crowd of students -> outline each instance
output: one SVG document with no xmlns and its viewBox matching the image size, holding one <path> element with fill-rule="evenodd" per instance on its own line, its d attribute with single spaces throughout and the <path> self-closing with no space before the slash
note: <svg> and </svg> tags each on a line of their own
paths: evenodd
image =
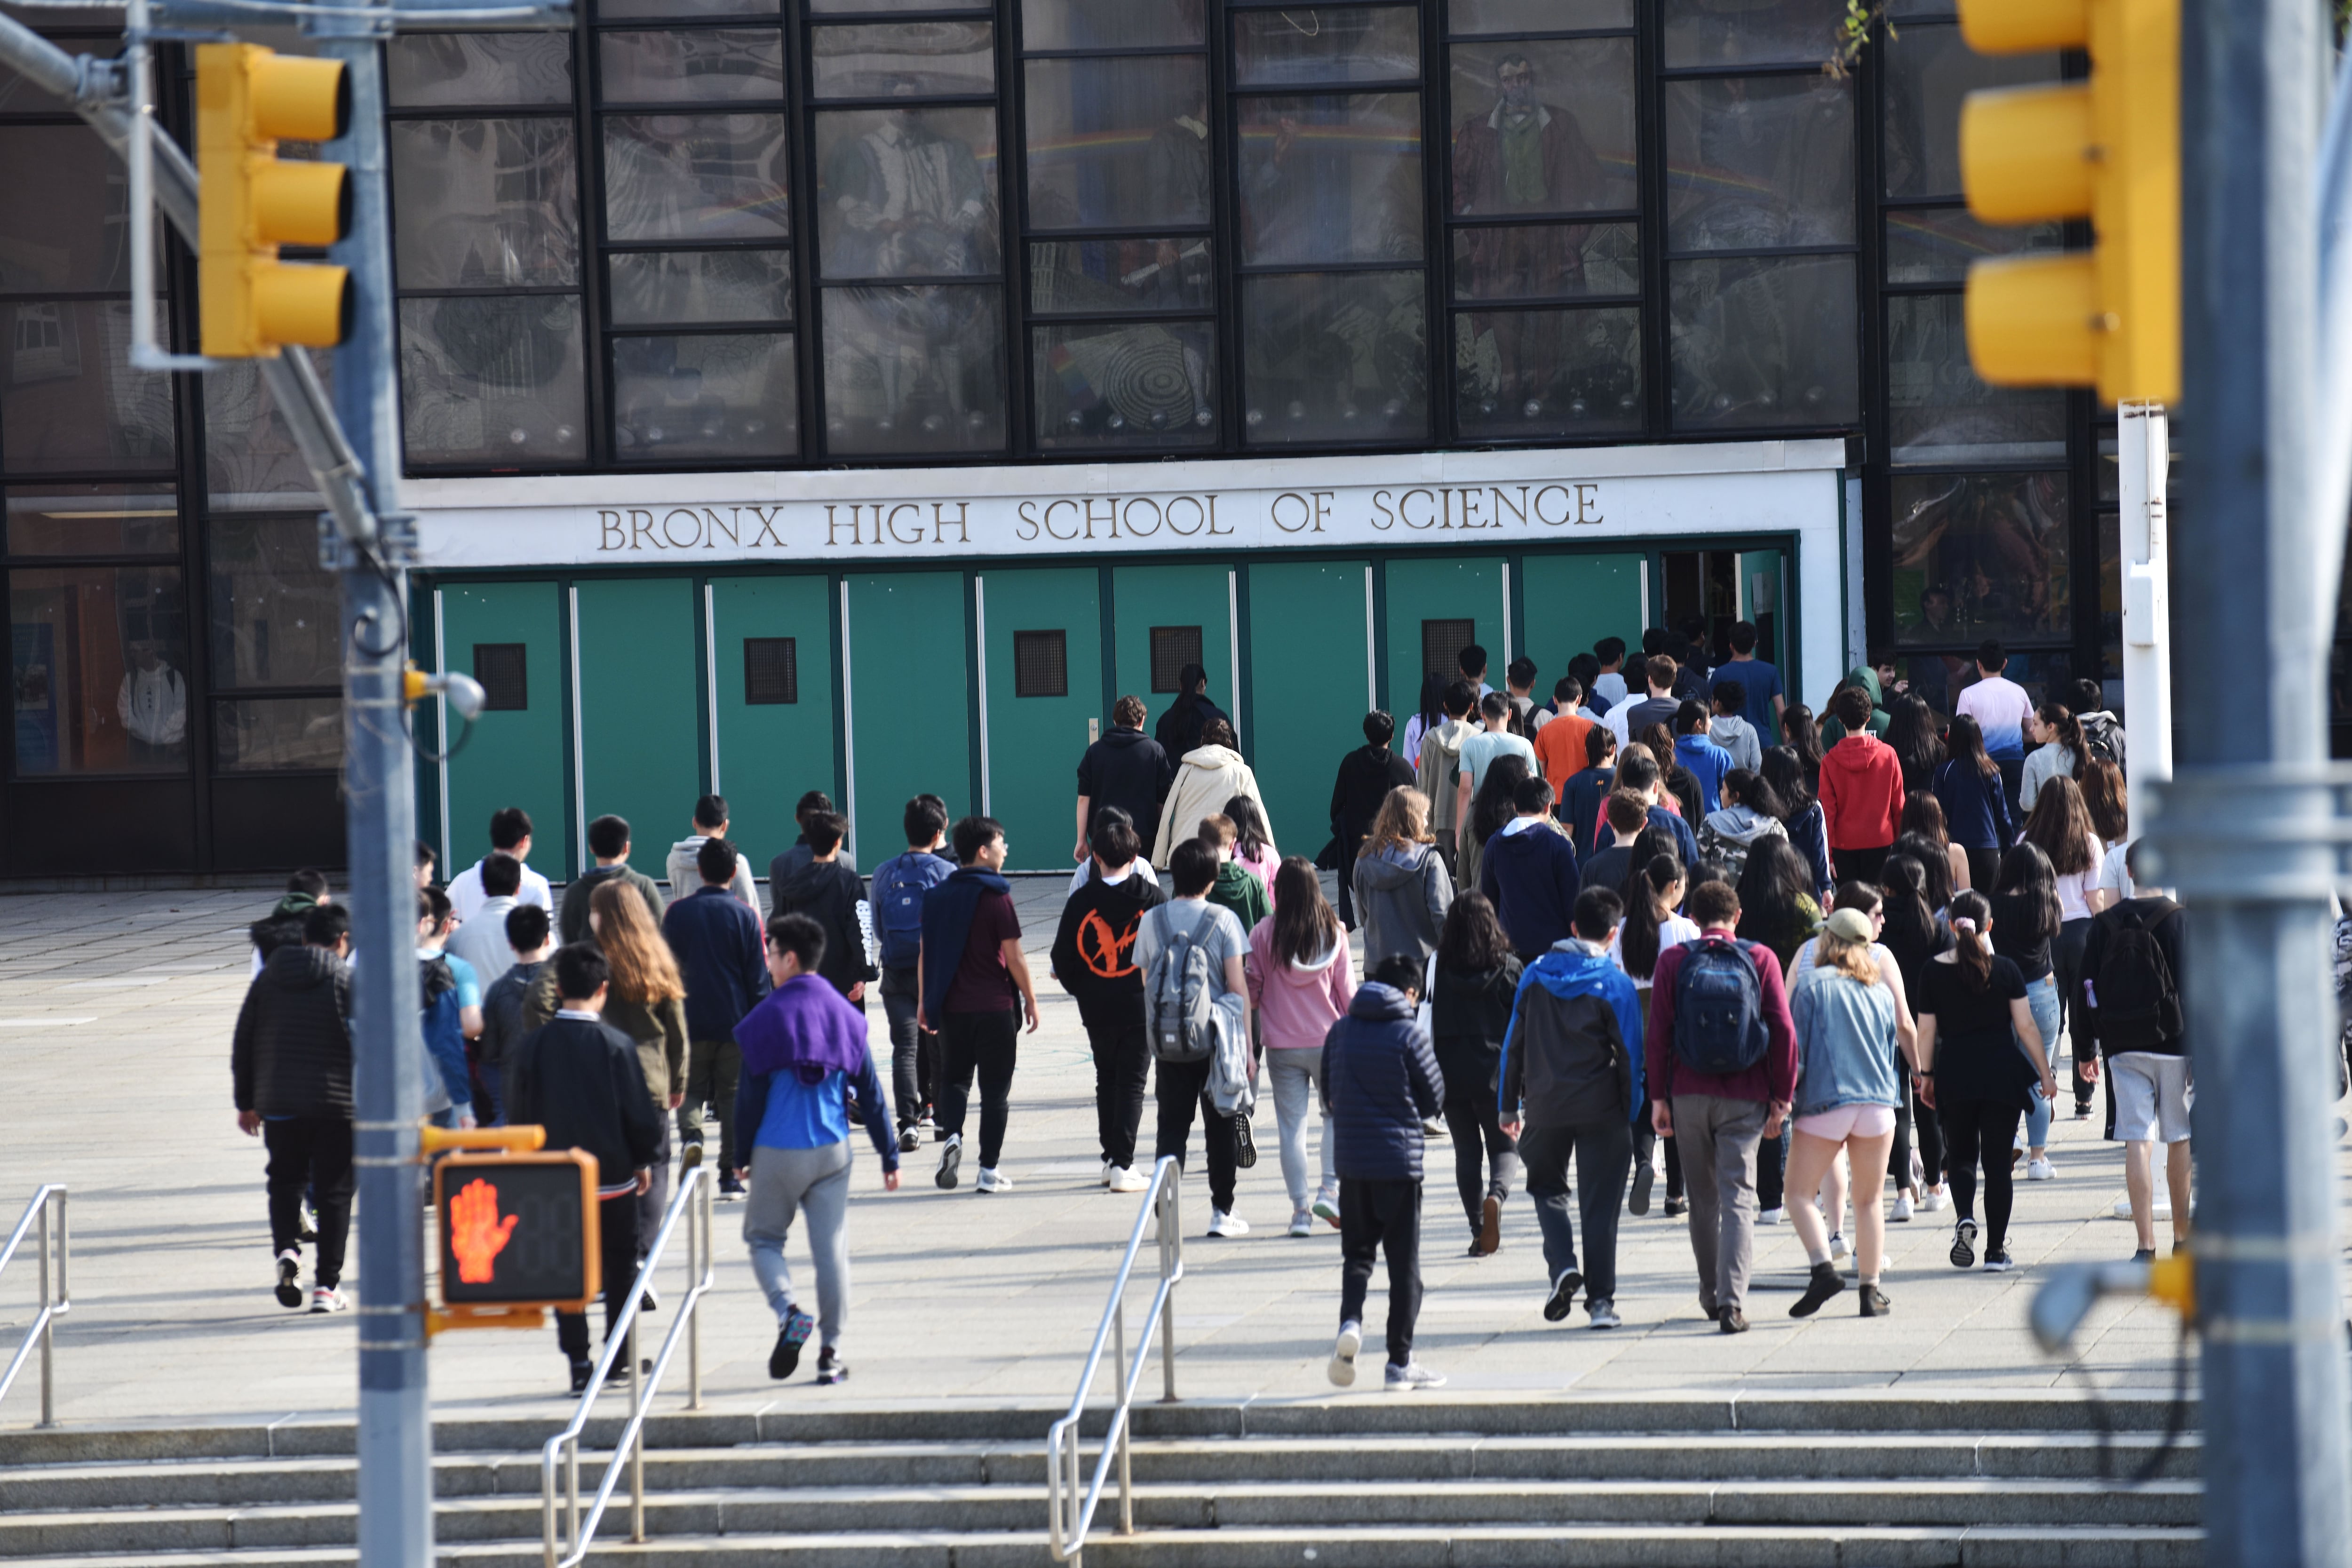
<svg viewBox="0 0 2352 1568">
<path fill-rule="evenodd" d="M 1077 767 L 1076 866 L 1050 947 L 1050 975 L 1076 1000 L 1095 1066 L 1100 1184 L 1117 1194 L 1146 1188 L 1142 1106 L 1153 1098 L 1152 1158 L 1183 1163 L 1202 1125 L 1213 1237 L 1240 1237 L 1259 1088 L 1271 1089 L 1289 1236 L 1341 1232 L 1341 1328 L 1328 1372 L 1352 1384 L 1370 1274 L 1386 1258 L 1388 1386 L 1441 1384 L 1413 1355 L 1428 1141 L 1449 1142 L 1470 1257 L 1494 1254 L 1512 1189 L 1524 1185 L 1543 1236 L 1546 1319 L 1617 1327 L 1618 1215 L 1646 1215 L 1662 1171 L 1666 1216 L 1688 1220 L 1701 1308 L 1727 1333 L 1745 1330 L 1756 1224 L 1791 1223 L 1813 1267 L 1798 1317 L 1843 1290 L 1851 1257 L 1864 1317 L 1884 1315 L 1884 1225 L 1951 1208 L 1953 1265 L 2007 1269 L 2012 1164 L 2043 1180 L 2059 1040 L 2070 1037 L 2075 1115 L 2105 1082 L 2143 1255 L 2152 1250 L 2154 1147 L 2166 1144 L 2176 1237 L 2188 1224 L 2187 1062 L 2177 984 L 2183 920 L 2168 898 L 2133 880 L 2119 727 L 2091 688 L 2033 705 L 1990 642 L 1948 719 L 1871 666 L 1849 673 L 1815 724 L 1739 623 L 1713 671 L 1696 639 L 1654 632 L 1638 658 L 1613 637 L 1575 659 L 1542 705 L 1526 658 L 1488 689 L 1480 648 L 1428 684 L 1403 732 L 1377 710 L 1338 768 L 1321 854 L 1281 856 L 1239 741 L 1196 666 L 1150 736 L 1142 700 L 1123 696 Z M 713 795 L 667 857 L 671 898 L 630 866 L 630 825 L 606 816 L 587 829 L 595 866 L 561 891 L 530 870 L 528 814 L 498 812 L 488 856 L 439 889 L 420 850 L 419 961 L 429 1110 L 446 1122 L 528 1119 L 600 1160 L 608 1328 L 639 1284 L 633 1265 L 662 1215 L 675 1152 L 719 1121 L 720 1196 L 745 1200 L 745 1244 L 779 1326 L 770 1372 L 789 1377 L 815 1337 L 820 1383 L 844 1380 L 851 1122 L 866 1128 L 889 1188 L 929 1135 L 941 1188 L 1002 1194 L 1020 1033 L 1040 1023 L 1000 825 L 919 795 L 903 811 L 904 851 L 861 878 L 829 797 L 801 798 L 798 838 L 769 866 L 770 910 Z M 347 924 L 312 872 L 254 930 L 257 970 L 234 1045 L 239 1122 L 267 1137 L 278 1299 L 298 1306 L 301 1242 L 317 1241 L 313 1310 L 335 1310 L 350 1194 Z M 783 1256 L 794 1223 L 810 1234 L 818 1310 L 805 1311 Z M 585 1321 L 566 1317 L 559 1335 L 577 1387 L 589 1376 Z M 868 1044 L 867 991 L 882 998 L 889 1087 Z"/>
</svg>

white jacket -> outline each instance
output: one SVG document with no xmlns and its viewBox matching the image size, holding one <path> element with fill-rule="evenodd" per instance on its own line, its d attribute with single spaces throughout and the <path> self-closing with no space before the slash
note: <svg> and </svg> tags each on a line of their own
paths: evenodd
<svg viewBox="0 0 2352 1568">
<path fill-rule="evenodd" d="M 1150 860 L 1156 868 L 1166 870 L 1175 844 L 1197 835 L 1202 818 L 1223 813 L 1226 804 L 1236 795 L 1247 795 L 1264 811 L 1264 802 L 1253 772 L 1238 752 L 1221 745 L 1203 745 L 1182 757 L 1162 810 Z"/>
</svg>

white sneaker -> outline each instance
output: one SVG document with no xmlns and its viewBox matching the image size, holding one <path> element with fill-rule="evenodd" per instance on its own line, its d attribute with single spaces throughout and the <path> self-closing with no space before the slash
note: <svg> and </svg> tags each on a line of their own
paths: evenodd
<svg viewBox="0 0 2352 1568">
<path fill-rule="evenodd" d="M 1142 1192 L 1150 1186 L 1150 1177 L 1131 1166 L 1113 1168 L 1105 1184 L 1110 1191 L 1116 1194 Z"/>
<path fill-rule="evenodd" d="M 1408 1391 L 1443 1386 L 1446 1381 L 1444 1376 L 1414 1361 L 1404 1366 L 1390 1363 L 1385 1367 L 1384 1386 L 1391 1391 Z"/>
<path fill-rule="evenodd" d="M 981 1167 L 979 1171 L 975 1189 L 978 1193 L 987 1194 L 1012 1190 L 1013 1184 L 1010 1178 L 1001 1174 L 997 1168 Z"/>
<path fill-rule="evenodd" d="M 1246 1222 L 1237 1215 L 1213 1208 L 1211 1222 L 1207 1229 L 1207 1235 L 1219 1237 L 1237 1237 L 1247 1234 L 1250 1227 Z"/>
<path fill-rule="evenodd" d="M 1832 1233 L 1828 1242 L 1830 1255 L 1832 1261 L 1842 1260 L 1851 1256 L 1851 1249 L 1842 1233 Z"/>
<path fill-rule="evenodd" d="M 1108 1159 L 1104 1159 L 1101 1163 L 1099 1176 L 1099 1184 L 1106 1188 L 1110 1187 L 1115 1175 L 1119 1168 Z"/>
<path fill-rule="evenodd" d="M 1423 1118 L 1423 1130 L 1426 1138 L 1433 1140 L 1450 1140 L 1450 1131 L 1446 1123 L 1440 1118 Z"/>
<path fill-rule="evenodd" d="M 1356 1377 L 1356 1359 L 1361 1345 L 1361 1329 L 1360 1323 L 1351 1321 L 1342 1323 L 1327 1371 L 1332 1384 L 1343 1387 L 1351 1386 Z"/>
<path fill-rule="evenodd" d="M 1928 1190 L 1918 1205 L 1918 1213 L 1935 1213 L 1943 1211 L 1948 1205 L 1949 1201 L 1947 1189 L 1940 1184 Z"/>
<path fill-rule="evenodd" d="M 2057 1173 L 2052 1162 L 2046 1156 L 2029 1160 L 2025 1177 L 2030 1181 L 2043 1181 L 2055 1180 Z"/>
<path fill-rule="evenodd" d="M 328 1314 L 346 1310 L 348 1304 L 346 1298 L 335 1287 L 317 1286 L 311 1293 L 310 1311 L 315 1314 Z"/>
<path fill-rule="evenodd" d="M 1758 1223 L 1765 1225 L 1777 1225 L 1786 1222 L 1786 1207 L 1775 1207 L 1761 1211 L 1758 1217 Z"/>
<path fill-rule="evenodd" d="M 1891 1223 L 1903 1223 L 1910 1221 L 1914 1215 L 1914 1206 L 1908 1194 L 1898 1194 L 1894 1202 L 1888 1217 Z"/>
<path fill-rule="evenodd" d="M 1292 1237 L 1307 1237 L 1313 1234 L 1314 1217 L 1310 1210 L 1301 1209 L 1295 1213 L 1287 1229 L 1288 1236 Z"/>
</svg>

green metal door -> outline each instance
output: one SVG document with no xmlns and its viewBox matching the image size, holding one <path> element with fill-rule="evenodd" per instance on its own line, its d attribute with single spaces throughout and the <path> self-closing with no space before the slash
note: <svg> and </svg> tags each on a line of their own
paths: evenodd
<svg viewBox="0 0 2352 1568">
<path fill-rule="evenodd" d="M 926 791 L 943 797 L 952 819 L 972 812 L 971 729 L 964 577 L 961 571 L 856 575 L 845 579 L 850 752 L 847 764 L 852 843 L 862 870 L 903 849 L 902 814 L 908 798 Z"/>
<path fill-rule="evenodd" d="M 985 676 L 982 738 L 986 811 L 1005 825 L 1010 868 L 1066 872 L 1074 863 L 1076 765 L 1088 742 L 1088 720 L 1103 720 L 1099 572 L 1093 568 L 983 572 L 978 584 Z"/>
<path fill-rule="evenodd" d="M 1392 558 L 1385 568 L 1388 668 L 1384 706 L 1398 718 L 1397 746 L 1401 749 L 1408 718 L 1418 710 L 1424 672 L 1438 667 L 1449 679 L 1459 674 L 1456 654 L 1464 644 L 1474 642 L 1487 650 L 1489 684 L 1501 690 L 1506 664 L 1504 563 L 1501 558 L 1457 559 L 1430 555 Z"/>
<path fill-rule="evenodd" d="M 842 795 L 835 719 L 834 629 L 829 580 L 822 576 L 756 576 L 712 579 L 708 584 L 706 647 L 716 735 L 711 787 L 729 800 L 731 835 L 762 876 L 772 857 L 789 847 L 797 834 L 793 805 L 810 788 Z"/>
<path fill-rule="evenodd" d="M 1638 658 L 1645 617 L 1643 598 L 1643 557 L 1637 553 L 1585 554 L 1563 552 L 1528 555 L 1522 559 L 1523 645 L 1539 670 L 1536 698 L 1548 702 L 1552 687 L 1576 655 L 1591 652 L 1598 640 L 1612 636 L 1621 637 Z"/>
<path fill-rule="evenodd" d="M 1742 552 L 1737 557 L 1739 616 L 1758 626 L 1759 637 L 1757 657 L 1773 664 L 1781 670 L 1784 683 L 1792 691 L 1798 689 L 1785 658 L 1787 618 L 1782 600 L 1786 583 L 1785 552 L 1778 549 Z"/>
<path fill-rule="evenodd" d="M 665 879 L 667 846 L 691 831 L 692 807 L 704 788 L 705 764 L 698 667 L 701 661 L 693 581 L 683 578 L 592 579 L 574 584 L 572 632 L 579 676 L 577 762 L 583 838 L 587 820 L 615 814 L 631 823 L 631 868 L 658 881 Z M 583 843 L 580 865 L 593 864 Z"/>
<path fill-rule="evenodd" d="M 442 668 L 469 674 L 486 684 L 490 704 L 463 746 L 442 768 L 441 872 L 450 876 L 489 852 L 488 823 L 493 811 L 518 805 L 530 814 L 534 828 L 529 865 L 552 880 L 565 880 L 573 873 L 569 858 L 576 837 L 566 775 L 569 734 L 565 651 L 559 584 L 541 583 L 451 584 L 436 591 Z"/>
<path fill-rule="evenodd" d="M 1248 569 L 1251 685 L 1255 750 L 1251 758 L 1277 844 L 1285 853 L 1315 858 L 1328 836 L 1330 794 L 1341 757 L 1363 744 L 1361 720 L 1373 702 L 1370 563 L 1360 561 L 1255 562 Z"/>
<path fill-rule="evenodd" d="M 1198 661 L 1208 673 L 1208 695 L 1241 726 L 1244 716 L 1238 703 L 1234 606 L 1236 586 L 1232 567 L 1219 563 L 1119 567 L 1113 572 L 1114 659 L 1117 692 L 1142 697 L 1150 710 L 1146 731 L 1150 733 L 1178 694 L 1174 679 L 1178 666 Z"/>
</svg>

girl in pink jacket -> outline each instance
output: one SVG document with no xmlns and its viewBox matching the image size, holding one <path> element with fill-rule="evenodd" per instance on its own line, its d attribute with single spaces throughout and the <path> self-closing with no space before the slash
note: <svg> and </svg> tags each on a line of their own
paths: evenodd
<svg viewBox="0 0 2352 1568">
<path fill-rule="evenodd" d="M 1309 861 L 1295 855 L 1281 860 L 1269 887 L 1274 911 L 1252 930 L 1244 966 L 1251 1003 L 1258 1021 L 1278 1121 L 1282 1171 L 1294 1212 L 1289 1235 L 1308 1236 L 1317 1216 L 1336 1227 L 1339 1222 L 1334 1150 L 1328 1115 L 1324 1117 L 1319 1181 L 1309 1198 L 1306 1145 L 1307 1119 L 1319 1104 L 1321 1049 L 1328 1030 L 1348 1010 L 1355 990 L 1347 938 Z"/>
</svg>

